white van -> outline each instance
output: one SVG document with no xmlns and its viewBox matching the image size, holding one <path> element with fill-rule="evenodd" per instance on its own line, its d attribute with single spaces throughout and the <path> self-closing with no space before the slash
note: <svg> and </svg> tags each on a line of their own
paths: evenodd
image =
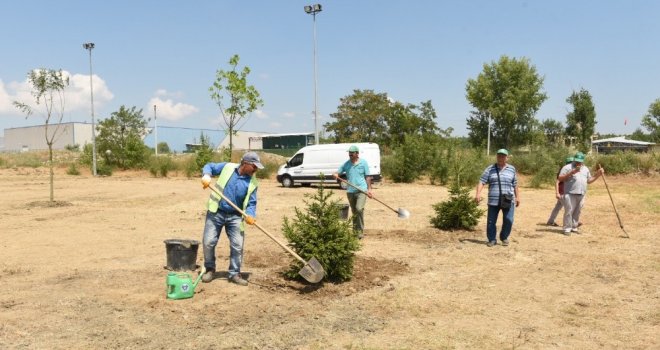
<svg viewBox="0 0 660 350">
<path fill-rule="evenodd" d="M 343 143 L 339 144 L 324 144 L 307 146 L 302 148 L 284 164 L 278 170 L 277 177 L 277 181 L 281 183 L 283 187 L 291 187 L 298 183 L 308 186 L 313 183 L 338 183 L 332 176 L 342 164 L 349 160 L 348 154 L 348 150 L 352 145 L 356 145 L 360 151 L 359 155 L 361 159 L 365 159 L 369 166 L 369 171 L 373 182 L 377 182 L 381 180 L 380 162 L 380 150 L 378 145 L 374 143 Z M 345 183 L 341 182 L 338 184 L 345 189 L 346 187 Z M 323 179 L 320 178 L 320 174 L 324 175 Z"/>
</svg>

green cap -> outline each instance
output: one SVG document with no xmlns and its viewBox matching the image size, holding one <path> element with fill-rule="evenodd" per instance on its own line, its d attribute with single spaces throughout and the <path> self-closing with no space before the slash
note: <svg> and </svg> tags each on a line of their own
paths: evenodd
<svg viewBox="0 0 660 350">
<path fill-rule="evenodd" d="M 509 154 L 509 153 L 506 149 L 502 148 L 504 149 L 499 149 L 497 152 L 497 154 L 503 154 L 508 156 Z"/>
<path fill-rule="evenodd" d="M 567 157 L 565 161 L 565 164 L 568 164 L 573 162 L 574 160 L 574 158 L 572 157 Z"/>
<path fill-rule="evenodd" d="M 348 152 L 359 152 L 359 148 L 357 146 L 353 145 L 348 149 Z"/>
<path fill-rule="evenodd" d="M 577 152 L 574 157 L 573 161 L 583 163 L 585 159 L 585 157 L 584 153 L 580 152 Z"/>
</svg>

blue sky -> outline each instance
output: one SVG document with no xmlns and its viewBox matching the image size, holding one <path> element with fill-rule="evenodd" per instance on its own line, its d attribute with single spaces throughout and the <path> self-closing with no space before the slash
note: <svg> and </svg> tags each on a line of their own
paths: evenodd
<svg viewBox="0 0 660 350">
<path fill-rule="evenodd" d="M 317 38 L 318 91 L 320 124 L 330 121 L 340 99 L 356 89 L 373 89 L 405 104 L 431 100 L 438 115 L 437 124 L 443 128 L 452 127 L 456 136 L 467 135 L 466 119 L 472 109 L 465 97 L 465 82 L 481 73 L 483 64 L 498 60 L 500 56 L 527 57 L 545 79 L 544 90 L 549 97 L 536 115 L 539 120 L 551 118 L 563 122 L 570 107 L 565 101 L 572 91 L 585 88 L 592 94 L 597 114 L 597 131 L 603 133 L 633 133 L 652 102 L 660 96 L 660 2 L 651 0 L 551 1 L 362 1 L 334 0 L 320 2 L 324 10 L 316 16 Z M 122 105 L 141 107 L 146 117 L 153 117 L 153 104 L 158 105 L 158 125 L 217 130 L 221 128 L 218 106 L 209 98 L 208 87 L 214 82 L 216 69 L 227 69 L 230 56 L 240 54 L 242 64 L 252 68 L 249 80 L 261 93 L 265 105 L 251 115 L 241 129 L 275 133 L 314 132 L 313 19 L 302 8 L 315 2 L 294 0 L 282 1 L 121 1 L 45 1 L 27 0 L 0 2 L 2 56 L 0 60 L 0 133 L 5 128 L 42 124 L 40 116 L 26 118 L 10 104 L 13 100 L 31 101 L 25 78 L 30 70 L 41 67 L 65 70 L 72 76 L 64 121 L 90 121 L 89 55 L 81 43 L 94 42 L 96 46 L 92 53 L 95 116 L 103 120 Z"/>
</svg>

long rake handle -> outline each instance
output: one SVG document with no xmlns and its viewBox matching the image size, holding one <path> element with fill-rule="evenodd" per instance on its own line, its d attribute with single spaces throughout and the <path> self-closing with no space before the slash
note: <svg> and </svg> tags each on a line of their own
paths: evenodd
<svg viewBox="0 0 660 350">
<path fill-rule="evenodd" d="M 281 242 L 265 229 L 257 223 L 255 221 L 254 225 L 270 238 L 274 241 L 289 253 L 304 264 L 307 264 L 307 262 L 290 248 Z M 209 188 L 217 194 L 242 215 L 244 216 L 248 216 L 247 214 L 230 200 L 214 186 L 210 184 Z"/>
<path fill-rule="evenodd" d="M 626 235 L 626 237 L 629 237 L 627 233 L 624 228 L 623 224 L 617 209 L 607 183 L 604 173 L 601 176 L 605 185 L 607 191 L 610 199 L 617 218 L 619 223 L 620 227 Z M 602 167 L 599 163 L 598 166 L 600 170 Z"/>
<path fill-rule="evenodd" d="M 368 193 L 363 190 L 350 182 L 344 179 L 340 178 L 337 178 L 341 181 L 345 182 L 345 183 L 361 192 L 368 195 Z M 400 212 L 387 204 L 383 202 L 374 196 L 372 195 L 371 199 L 373 199 L 377 201 L 385 206 L 391 210 L 397 213 Z"/>
</svg>

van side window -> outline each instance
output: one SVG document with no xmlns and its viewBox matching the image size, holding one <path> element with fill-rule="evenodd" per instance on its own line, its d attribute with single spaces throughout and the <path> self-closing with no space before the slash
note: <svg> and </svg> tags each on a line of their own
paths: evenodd
<svg viewBox="0 0 660 350">
<path fill-rule="evenodd" d="M 293 167 L 301 165 L 303 163 L 303 159 L 304 155 L 305 154 L 301 153 L 296 155 L 290 160 L 289 165 L 291 167 Z"/>
</svg>

